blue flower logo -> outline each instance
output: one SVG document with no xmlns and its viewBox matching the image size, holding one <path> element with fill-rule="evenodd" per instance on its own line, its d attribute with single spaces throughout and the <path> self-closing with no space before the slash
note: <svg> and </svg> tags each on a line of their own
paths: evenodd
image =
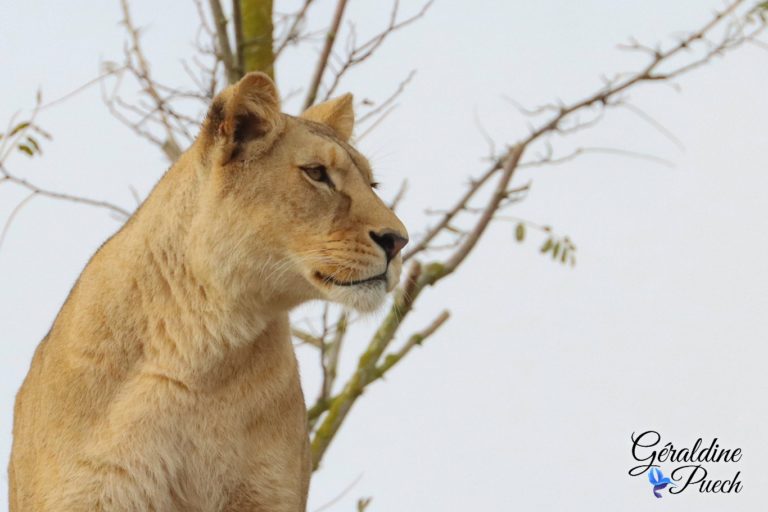
<svg viewBox="0 0 768 512">
<path fill-rule="evenodd" d="M 648 477 L 650 482 L 653 486 L 653 493 L 656 498 L 662 498 L 660 491 L 664 489 L 669 485 L 676 486 L 672 482 L 670 478 L 664 476 L 662 472 L 659 468 L 653 468 L 650 469 Z"/>
</svg>

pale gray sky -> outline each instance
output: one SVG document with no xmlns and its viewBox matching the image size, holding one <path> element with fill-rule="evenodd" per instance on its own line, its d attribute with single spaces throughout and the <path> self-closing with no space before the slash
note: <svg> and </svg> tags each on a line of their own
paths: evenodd
<svg viewBox="0 0 768 512">
<path fill-rule="evenodd" d="M 768 455 L 764 426 L 768 419 L 765 335 L 768 318 L 766 127 L 768 116 L 768 53 L 756 47 L 746 47 L 678 81 L 681 90 L 651 84 L 632 94 L 632 101 L 665 125 L 685 145 L 683 151 L 630 113 L 611 112 L 600 126 L 571 141 L 552 141 L 563 152 L 579 143 L 649 152 L 674 162 L 674 167 L 614 156 L 587 156 L 563 166 L 522 172 L 518 181 L 534 180 L 531 195 L 510 214 L 554 226 L 577 243 L 579 264 L 572 270 L 539 255 L 536 243 L 515 244 L 510 223 L 497 223 L 457 276 L 424 293 L 407 328 L 422 328 L 444 307 L 453 313 L 450 323 L 361 398 L 312 482 L 310 511 L 330 500 L 362 474 L 362 478 L 332 510 L 352 510 L 358 496 L 374 496 L 369 511 L 578 510 L 754 511 L 764 506 Z M 400 214 L 414 235 L 428 223 L 423 209 L 449 206 L 471 175 L 481 172 L 487 147 L 474 122 L 477 117 L 500 146 L 526 134 L 526 122 L 502 96 L 533 106 L 557 98 L 574 100 L 598 87 L 600 74 L 635 69 L 642 61 L 615 48 L 631 35 L 650 43 L 701 25 L 721 1 L 472 1 L 438 0 L 424 20 L 389 39 L 376 57 L 352 74 L 340 90 L 380 100 L 412 69 L 419 70 L 395 112 L 359 146 L 369 155 L 388 198 L 406 177 L 411 187 Z M 102 210 L 36 198 L 16 220 L 0 253 L 0 461 L 8 460 L 13 399 L 33 352 L 89 256 L 119 225 Z M 0 122 L 33 103 L 36 88 L 52 100 L 97 75 L 99 60 L 119 59 L 124 38 L 117 1 L 0 2 L 0 52 L 3 72 Z M 13 159 L 9 167 L 51 188 L 104 198 L 132 208 L 130 185 L 145 195 L 167 166 L 160 153 L 111 118 L 95 87 L 41 114 L 40 123 L 55 136 L 41 160 Z M 630 433 L 651 428 L 681 447 L 700 437 L 744 450 L 739 467 L 711 466 L 712 477 L 727 478 L 740 469 L 744 490 L 738 495 L 704 495 L 694 491 L 656 501 L 644 476 L 630 479 Z M 189 56 L 197 18 L 190 1 L 134 2 L 134 20 L 147 28 L 144 41 L 156 72 L 170 82 L 184 80 L 179 60 Z M 283 92 L 305 85 L 311 72 L 307 54 L 292 53 L 277 70 Z M 349 14 L 369 33 L 387 21 L 385 3 L 352 1 Z M 301 348 L 299 356 L 308 395 L 313 396 L 317 375 L 315 353 Z M 22 191 L 0 186 L 0 221 L 24 195 Z M 354 330 L 348 346 L 362 348 L 376 316 Z M 318 28 L 330 18 L 331 2 L 322 0 L 310 20 Z M 0 503 L 6 503 L 7 479 L 1 478 Z M 356 363 L 350 352 L 344 370 Z M 296 112 L 296 98 L 285 107 Z"/>
</svg>

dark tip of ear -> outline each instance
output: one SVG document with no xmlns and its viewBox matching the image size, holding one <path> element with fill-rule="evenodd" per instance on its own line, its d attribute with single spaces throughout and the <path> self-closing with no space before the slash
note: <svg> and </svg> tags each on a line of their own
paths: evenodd
<svg viewBox="0 0 768 512">
<path fill-rule="evenodd" d="M 214 122 L 218 124 L 223 120 L 224 114 L 224 102 L 221 98 L 217 98 L 212 104 L 209 112 L 209 116 Z"/>
<path fill-rule="evenodd" d="M 221 98 L 217 98 L 212 104 L 208 112 L 207 117 L 206 128 L 212 138 L 215 136 L 224 119 L 224 102 Z"/>
<path fill-rule="evenodd" d="M 236 144 L 241 144 L 254 139 L 264 136 L 267 132 L 264 120 L 257 116 L 251 113 L 243 113 L 245 114 L 240 114 L 235 117 L 235 129 L 233 139 Z"/>
</svg>

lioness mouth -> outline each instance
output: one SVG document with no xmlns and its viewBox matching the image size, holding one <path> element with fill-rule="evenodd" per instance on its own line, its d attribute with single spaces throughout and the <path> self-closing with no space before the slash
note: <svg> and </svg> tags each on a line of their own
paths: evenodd
<svg viewBox="0 0 768 512">
<path fill-rule="evenodd" d="M 320 280 L 326 283 L 332 284 L 338 286 L 352 286 L 366 283 L 371 282 L 381 281 L 386 283 L 386 271 L 378 275 L 368 278 L 359 280 L 347 281 L 339 281 L 335 279 L 331 276 L 327 276 L 319 272 L 315 272 L 315 277 Z"/>
</svg>

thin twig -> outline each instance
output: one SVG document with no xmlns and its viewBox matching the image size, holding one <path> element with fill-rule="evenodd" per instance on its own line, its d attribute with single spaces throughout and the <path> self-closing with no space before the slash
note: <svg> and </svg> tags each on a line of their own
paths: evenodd
<svg viewBox="0 0 768 512">
<path fill-rule="evenodd" d="M 390 202 L 388 206 L 389 206 L 390 210 L 395 211 L 404 197 L 407 191 L 408 185 L 408 180 L 404 179 L 401 183 L 400 187 L 399 187 L 398 191 L 394 197 Z"/>
<path fill-rule="evenodd" d="M 32 192 L 16 205 L 9 215 L 5 222 L 2 230 L 0 233 L 0 248 L 2 248 L 5 238 L 13 221 L 17 215 L 23 208 L 27 204 L 38 194 L 36 192 Z"/>
<path fill-rule="evenodd" d="M 372 123 L 361 133 L 355 137 L 356 141 L 361 141 L 383 122 L 392 112 L 396 109 L 397 105 L 393 105 L 388 108 Z"/>
<path fill-rule="evenodd" d="M 313 346 L 317 348 L 322 348 L 323 344 L 322 340 L 300 329 L 292 328 L 291 332 L 292 336 L 296 337 L 302 342 Z"/>
<path fill-rule="evenodd" d="M 341 351 L 342 343 L 346 334 L 349 314 L 347 311 L 342 311 L 336 323 L 334 337 L 329 343 L 324 344 L 321 356 L 323 360 L 323 380 L 319 400 L 326 400 L 331 394 L 332 390 L 337 374 L 338 363 Z"/>
<path fill-rule="evenodd" d="M 336 496 L 329 501 L 317 508 L 314 512 L 321 512 L 329 509 L 336 504 L 345 496 L 362 480 L 363 474 L 361 473 L 346 487 Z"/>
<path fill-rule="evenodd" d="M 616 148 L 598 147 L 580 147 L 563 156 L 554 158 L 551 154 L 535 160 L 524 162 L 519 164 L 519 168 L 523 168 L 538 167 L 546 165 L 558 165 L 569 162 L 580 156 L 587 154 L 611 154 L 618 155 L 650 161 L 669 167 L 673 167 L 674 163 L 668 160 L 649 154 Z"/>
<path fill-rule="evenodd" d="M 384 356 L 382 364 L 377 367 L 377 378 L 383 378 L 389 370 L 399 362 L 416 346 L 421 345 L 424 341 L 435 333 L 450 317 L 450 313 L 445 309 L 424 329 L 412 335 L 408 340 L 397 352 Z"/>
<path fill-rule="evenodd" d="M 125 70 L 125 66 L 111 69 L 92 79 L 79 86 L 73 90 L 54 100 L 40 106 L 39 110 L 44 110 L 61 103 L 71 98 L 95 84 L 107 78 Z"/>
<path fill-rule="evenodd" d="M 685 148 L 682 142 L 670 130 L 644 111 L 635 105 L 624 102 L 623 107 L 625 108 L 653 127 L 674 144 L 683 151 Z"/>
<path fill-rule="evenodd" d="M 125 218 L 129 218 L 132 213 L 110 202 L 64 193 L 57 192 L 42 188 L 35 185 L 24 179 L 8 174 L 4 179 L 10 183 L 13 183 L 27 189 L 34 194 L 54 199 L 68 201 L 106 209 L 118 214 Z M 4 174 L 8 171 L 3 170 Z"/>
</svg>

